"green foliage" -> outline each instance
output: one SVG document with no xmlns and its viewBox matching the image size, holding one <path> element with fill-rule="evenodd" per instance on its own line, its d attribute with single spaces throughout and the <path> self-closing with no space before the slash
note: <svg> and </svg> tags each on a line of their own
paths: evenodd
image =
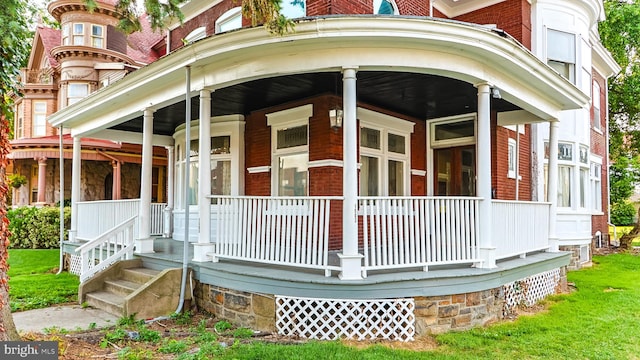
<svg viewBox="0 0 640 360">
<path fill-rule="evenodd" d="M 614 225 L 619 226 L 626 226 L 634 224 L 634 219 L 636 212 L 634 205 L 627 201 L 611 204 L 611 221 Z"/>
<path fill-rule="evenodd" d="M 15 77 L 19 74 L 19 70 L 23 66 L 29 51 L 31 34 L 28 29 L 27 22 L 28 20 L 26 15 L 29 10 L 28 3 L 22 0 L 3 0 L 0 10 L 0 118 L 6 116 L 10 121 L 12 102 L 9 93 L 17 93 Z"/>
<path fill-rule="evenodd" d="M 184 311 L 181 313 L 175 313 L 171 314 L 170 319 L 174 320 L 178 325 L 186 325 L 191 323 L 192 319 L 192 313 L 189 311 Z"/>
<path fill-rule="evenodd" d="M 140 325 L 144 324 L 144 320 L 136 320 L 135 318 L 135 314 L 131 314 L 130 316 L 124 317 L 119 318 L 117 322 L 117 326 L 124 327 L 129 326 Z"/>
<path fill-rule="evenodd" d="M 60 218 L 59 208 L 49 207 L 38 208 L 32 207 L 20 207 L 18 208 L 9 210 L 7 216 L 9 220 L 9 230 L 11 231 L 10 242 L 10 248 L 31 249 L 41 248 L 42 249 L 55 248 L 59 247 L 59 237 L 60 233 L 59 216 Z M 70 208 L 64 208 L 65 229 L 70 228 Z M 67 230 L 65 230 L 65 239 L 67 235 Z"/>
<path fill-rule="evenodd" d="M 232 327 L 231 323 L 227 322 L 229 321 L 218 321 L 214 326 L 215 331 L 219 333 L 222 333 L 226 331 L 231 329 Z"/>
<path fill-rule="evenodd" d="M 234 338 L 243 339 L 247 338 L 251 338 L 254 334 L 254 330 L 247 328 L 241 328 L 234 329 L 233 334 Z"/>
<path fill-rule="evenodd" d="M 640 183 L 640 161 L 638 157 L 619 156 L 611 165 L 610 170 L 610 200 L 612 204 L 621 202 L 626 200 L 633 194 L 636 185 Z"/>
<path fill-rule="evenodd" d="M 66 272 L 56 275 L 59 264 L 59 250 L 55 249 L 39 250 L 9 249 L 10 262 L 9 279 L 10 291 L 10 306 L 13 312 L 41 308 L 63 303 L 76 302 L 79 280 L 77 276 Z"/>
<path fill-rule="evenodd" d="M 175 339 L 167 339 L 158 349 L 159 352 L 167 354 L 178 354 L 184 352 L 188 347 L 187 343 L 183 341 L 179 341 Z"/>
<path fill-rule="evenodd" d="M 14 188 L 18 188 L 27 183 L 27 178 L 23 175 L 15 173 L 13 174 L 8 175 L 8 185 Z"/>
<path fill-rule="evenodd" d="M 618 157 L 630 155 L 634 156 L 640 154 L 640 131 L 638 126 L 640 121 L 640 95 L 640 64 L 638 57 L 640 50 L 640 3 L 635 1 L 605 0 L 604 4 L 606 15 L 606 20 L 599 24 L 599 31 L 602 43 L 611 53 L 613 57 L 622 69 L 616 76 L 609 81 L 609 108 L 610 120 L 609 124 L 611 157 L 615 162 Z"/>
</svg>

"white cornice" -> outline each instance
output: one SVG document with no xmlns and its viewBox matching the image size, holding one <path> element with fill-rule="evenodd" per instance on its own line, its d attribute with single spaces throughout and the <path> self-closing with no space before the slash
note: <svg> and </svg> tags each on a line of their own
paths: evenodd
<svg viewBox="0 0 640 360">
<path fill-rule="evenodd" d="M 222 0 L 192 0 L 184 3 L 179 7 L 184 17 L 183 22 L 184 23 L 192 19 L 205 11 L 222 2 Z M 170 19 L 166 24 L 168 30 L 173 30 L 177 28 L 182 25 L 178 19 Z"/>
<path fill-rule="evenodd" d="M 606 78 L 612 77 L 618 73 L 621 69 L 610 53 L 602 44 L 597 36 L 591 31 L 590 37 L 590 41 L 592 45 L 592 64 L 594 68 L 597 71 Z"/>
<path fill-rule="evenodd" d="M 445 0 L 433 0 L 433 7 L 448 17 L 452 18 L 500 3 L 507 0 L 492 0 L 488 1 L 472 0 L 464 0 L 463 2 L 457 3 L 457 1 Z"/>
<path fill-rule="evenodd" d="M 327 167 L 343 167 L 343 162 L 342 160 L 332 159 L 326 159 L 322 160 L 308 161 L 308 168 Z"/>
<path fill-rule="evenodd" d="M 75 128 L 79 134 L 89 134 L 94 131 L 116 125 L 139 116 L 145 108 L 160 108 L 183 100 L 185 89 L 185 67 L 191 66 L 192 86 L 191 95 L 204 88 L 221 88 L 257 79 L 290 74 L 330 71 L 341 71 L 343 66 L 357 64 L 361 71 L 401 71 L 431 74 L 455 78 L 472 84 L 487 81 L 499 87 L 504 99 L 544 119 L 558 118 L 559 111 L 589 106 L 589 97 L 554 71 L 515 40 L 486 28 L 458 22 L 399 17 L 357 17 L 342 16 L 300 21 L 294 33 L 279 37 L 269 35 L 264 28 L 249 28 L 210 37 L 184 47 L 129 75 L 121 80 L 54 114 L 48 119 L 52 125 Z"/>
</svg>

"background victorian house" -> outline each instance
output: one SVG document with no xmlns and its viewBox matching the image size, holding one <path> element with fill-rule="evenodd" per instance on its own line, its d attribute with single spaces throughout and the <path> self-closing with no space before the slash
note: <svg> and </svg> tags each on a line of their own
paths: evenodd
<svg viewBox="0 0 640 360">
<path fill-rule="evenodd" d="M 37 25 L 28 64 L 19 77 L 21 94 L 15 97 L 14 137 L 11 141 L 12 150 L 9 156 L 13 161 L 13 173 L 24 176 L 26 183 L 13 191 L 13 206 L 34 205 L 52 205 L 62 199 L 70 199 L 72 164 L 58 159 L 71 160 L 73 140 L 66 129 L 53 127 L 45 120 L 52 114 L 77 102 L 92 93 L 120 79 L 130 72 L 158 59 L 165 52 L 162 34 L 151 31 L 143 18 L 144 31 L 126 36 L 115 29 L 118 19 L 113 7 L 113 1 L 103 1 L 95 12 L 89 13 L 84 6 L 77 3 L 57 2 L 49 7 L 50 14 L 61 24 L 61 30 Z M 82 150 L 80 155 L 84 164 L 81 187 L 81 200 L 130 199 L 139 197 L 139 178 L 141 159 L 141 145 L 123 142 L 119 139 L 105 140 L 86 138 L 78 139 Z M 154 152 L 153 175 L 153 200 L 159 202 L 165 201 L 166 153 L 165 148 L 156 148 Z M 66 177 L 64 186 L 60 186 L 59 175 L 60 166 L 64 166 Z"/>
<path fill-rule="evenodd" d="M 412 340 L 416 334 L 470 328 L 500 319 L 518 304 L 530 304 L 564 286 L 566 270 L 589 263 L 592 238 L 607 231 L 607 79 L 620 70 L 598 39 L 597 25 L 605 14 L 600 0 L 485 0 L 391 1 L 314 0 L 283 2 L 283 13 L 296 20 L 295 32 L 273 37 L 262 28 L 250 28 L 235 1 L 192 0 L 182 6 L 185 22 L 170 24 L 164 42 L 166 55 L 47 118 L 51 125 L 69 129 L 75 155 L 81 153 L 80 138 L 125 139 L 142 145 L 140 197 L 134 204 L 122 201 L 86 202 L 79 195 L 82 181 L 75 173 L 71 183 L 72 216 L 70 238 L 62 250 L 71 256 L 71 270 L 81 275 L 80 300 L 122 315 L 157 316 L 182 308 L 183 300 L 190 297 L 200 308 L 250 327 L 305 337 Z M 164 215 L 152 211 L 153 146 L 167 146 L 167 202 Z M 166 219 L 163 236 L 153 236 L 152 226 L 163 215 Z M 73 169 L 80 168 L 80 155 L 73 157 Z"/>
</svg>

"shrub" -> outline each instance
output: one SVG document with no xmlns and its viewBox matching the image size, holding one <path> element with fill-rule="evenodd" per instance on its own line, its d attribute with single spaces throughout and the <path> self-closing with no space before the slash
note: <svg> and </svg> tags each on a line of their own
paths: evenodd
<svg viewBox="0 0 640 360">
<path fill-rule="evenodd" d="M 634 205 L 627 201 L 616 203 L 612 204 L 611 209 L 611 220 L 614 225 L 619 226 L 626 226 L 634 224 L 634 218 L 636 213 Z"/>
<path fill-rule="evenodd" d="M 29 249 L 27 248 L 37 249 L 58 248 L 60 228 L 59 219 L 59 208 L 47 207 L 40 208 L 30 207 L 21 207 L 9 210 L 7 216 L 9 220 L 9 229 L 11 233 L 9 240 L 10 242 L 9 248 L 14 248 Z M 67 233 L 70 223 L 70 208 L 65 208 L 64 212 L 65 230 L 65 240 L 67 237 Z"/>
</svg>

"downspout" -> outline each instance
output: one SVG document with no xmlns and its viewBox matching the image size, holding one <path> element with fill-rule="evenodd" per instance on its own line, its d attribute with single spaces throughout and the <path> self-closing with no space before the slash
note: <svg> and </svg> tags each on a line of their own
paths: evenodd
<svg viewBox="0 0 640 360">
<path fill-rule="evenodd" d="M 185 297 L 188 263 L 189 235 L 189 211 L 190 201 L 189 194 L 190 190 L 189 186 L 190 166 L 191 139 L 190 132 L 191 104 L 190 93 L 191 89 L 190 78 L 191 73 L 190 66 L 186 66 L 186 80 L 185 111 L 185 175 L 183 185 L 184 183 L 185 224 L 183 246 L 183 259 L 182 274 L 180 290 L 180 295 L 178 307 L 175 311 L 176 314 L 181 313 L 183 309 Z"/>
<path fill-rule="evenodd" d="M 60 225 L 59 244 L 60 248 L 59 261 L 59 269 L 56 275 L 60 274 L 63 270 L 64 254 L 63 250 L 64 236 L 64 160 L 63 137 L 63 127 L 61 124 L 59 127 L 59 187 L 60 194 L 59 199 L 59 207 L 60 211 L 59 218 Z"/>
<path fill-rule="evenodd" d="M 436 0 L 430 0 L 429 3 L 429 16 L 432 17 L 433 17 L 433 2 Z"/>
</svg>

